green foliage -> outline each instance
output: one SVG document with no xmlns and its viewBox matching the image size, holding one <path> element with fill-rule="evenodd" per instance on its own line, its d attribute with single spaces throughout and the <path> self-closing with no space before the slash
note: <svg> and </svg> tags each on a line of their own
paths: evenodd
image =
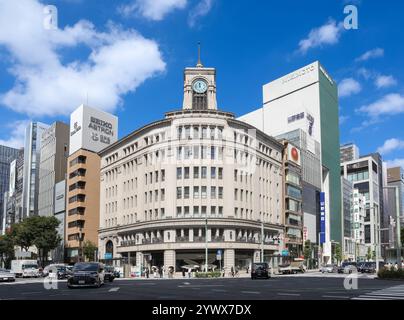
<svg viewBox="0 0 404 320">
<path fill-rule="evenodd" d="M 13 239 L 10 234 L 5 234 L 7 235 L 0 236 L 0 265 L 3 261 L 7 270 L 9 268 L 11 267 L 11 262 L 14 258 L 14 243 Z"/>
<path fill-rule="evenodd" d="M 220 278 L 221 276 L 221 272 L 211 272 L 205 273 L 199 272 L 195 274 L 195 277 L 198 278 Z"/>
<path fill-rule="evenodd" d="M 378 277 L 382 279 L 403 279 L 404 281 L 404 270 L 389 270 L 385 268 L 382 268 L 378 273 Z"/>
<path fill-rule="evenodd" d="M 312 245 L 310 240 L 308 240 L 305 242 L 304 249 L 304 258 L 306 261 L 309 260 L 312 256 Z"/>
<path fill-rule="evenodd" d="M 87 261 L 92 261 L 94 258 L 94 254 L 95 252 L 98 248 L 94 243 L 88 240 L 86 240 L 83 245 L 83 253 Z"/>
<path fill-rule="evenodd" d="M 403 248 L 404 246 L 404 227 L 402 228 L 401 229 L 401 242 Z"/>
<path fill-rule="evenodd" d="M 367 250 L 366 258 L 368 261 L 372 259 L 373 257 L 373 253 L 370 247 L 368 247 L 368 252 Z"/>
<path fill-rule="evenodd" d="M 38 251 L 38 257 L 41 261 L 42 266 L 44 266 L 47 260 L 49 252 L 54 249 L 59 245 L 61 240 L 57 230 L 60 223 L 58 219 L 54 217 L 33 216 L 26 219 L 12 227 L 11 237 L 13 238 L 15 245 L 20 246 L 22 250 L 28 251 L 31 246 L 35 246 Z"/>
<path fill-rule="evenodd" d="M 340 262 L 341 262 L 343 257 L 342 256 L 342 249 L 340 244 L 338 242 L 335 247 L 335 251 L 334 258 L 337 262 L 338 265 L 339 263 Z"/>
</svg>

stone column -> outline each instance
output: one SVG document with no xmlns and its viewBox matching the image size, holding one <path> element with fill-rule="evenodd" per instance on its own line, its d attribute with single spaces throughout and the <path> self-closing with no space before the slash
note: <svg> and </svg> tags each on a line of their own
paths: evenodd
<svg viewBox="0 0 404 320">
<path fill-rule="evenodd" d="M 141 265 L 143 268 L 143 253 L 141 252 L 136 252 L 136 266 L 140 267 Z M 131 255 L 133 254 L 132 252 Z"/>
<path fill-rule="evenodd" d="M 226 277 L 229 272 L 230 272 L 232 266 L 234 269 L 235 265 L 235 250 L 233 249 L 227 249 L 225 250 L 224 251 L 224 267 L 226 271 Z"/>
<path fill-rule="evenodd" d="M 175 250 L 168 250 L 164 251 L 164 265 L 167 271 L 170 266 L 176 268 L 176 254 Z"/>
<path fill-rule="evenodd" d="M 189 230 L 189 241 L 192 242 L 194 241 L 194 229 L 192 228 L 190 229 Z"/>
</svg>

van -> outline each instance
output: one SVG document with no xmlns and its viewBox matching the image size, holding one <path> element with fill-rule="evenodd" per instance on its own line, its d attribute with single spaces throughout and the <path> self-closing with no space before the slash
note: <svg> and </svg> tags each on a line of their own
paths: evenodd
<svg viewBox="0 0 404 320">
<path fill-rule="evenodd" d="M 40 277 L 40 273 L 37 261 L 35 260 L 12 260 L 11 265 L 11 269 L 13 273 L 14 273 L 16 277 L 33 277 L 37 278 Z"/>
</svg>

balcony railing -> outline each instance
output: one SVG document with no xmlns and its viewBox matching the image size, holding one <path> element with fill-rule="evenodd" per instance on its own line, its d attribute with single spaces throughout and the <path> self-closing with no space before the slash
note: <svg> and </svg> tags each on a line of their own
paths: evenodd
<svg viewBox="0 0 404 320">
<path fill-rule="evenodd" d="M 206 237 L 194 237 L 193 242 L 205 242 L 206 241 Z"/>
<path fill-rule="evenodd" d="M 215 243 L 220 242 L 224 242 L 225 240 L 224 236 L 220 236 L 218 237 L 212 237 L 211 242 L 217 242 Z"/>
<path fill-rule="evenodd" d="M 189 237 L 177 237 L 176 240 L 177 243 L 186 243 L 190 242 L 190 241 Z"/>
</svg>

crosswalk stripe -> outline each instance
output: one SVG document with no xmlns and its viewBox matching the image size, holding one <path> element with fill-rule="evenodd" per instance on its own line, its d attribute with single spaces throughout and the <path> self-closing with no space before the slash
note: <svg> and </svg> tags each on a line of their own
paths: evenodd
<svg viewBox="0 0 404 320">
<path fill-rule="evenodd" d="M 367 293 L 358 297 L 352 298 L 352 300 L 404 300 L 404 286 L 400 285 L 395 287 L 387 288 Z"/>
</svg>

